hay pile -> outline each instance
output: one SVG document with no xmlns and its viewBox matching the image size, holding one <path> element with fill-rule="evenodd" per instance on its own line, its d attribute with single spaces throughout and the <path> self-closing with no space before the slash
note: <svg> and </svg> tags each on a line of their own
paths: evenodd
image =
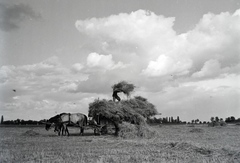
<svg viewBox="0 0 240 163">
<path fill-rule="evenodd" d="M 197 133 L 203 133 L 205 131 L 203 129 L 199 128 L 194 128 L 192 129 L 188 132 Z"/>
<path fill-rule="evenodd" d="M 119 137 L 126 139 L 136 138 L 138 137 L 145 138 L 149 138 L 147 139 L 155 137 L 159 134 L 158 133 L 155 129 L 150 127 L 151 126 L 145 125 L 137 125 L 131 124 L 127 122 L 122 122 L 124 123 L 120 124 L 120 128 Z"/>
<path fill-rule="evenodd" d="M 114 93 L 114 91 L 122 92 L 128 96 L 129 96 L 132 91 L 134 90 L 135 86 L 132 84 L 130 84 L 125 81 L 122 81 L 118 83 L 113 85 L 112 88 Z"/>
<path fill-rule="evenodd" d="M 21 135 L 25 136 L 36 136 L 40 135 L 40 134 L 32 130 L 29 130 L 27 131 Z"/>
<path fill-rule="evenodd" d="M 205 147 L 199 147 L 196 145 L 190 143 L 184 142 L 173 142 L 165 144 L 167 145 L 167 148 L 170 148 L 175 150 L 184 151 L 184 152 L 198 154 L 198 153 L 202 155 L 209 155 L 213 154 L 213 150 L 211 149 L 209 149 Z"/>
<path fill-rule="evenodd" d="M 220 126 L 226 126 L 228 124 L 224 121 L 222 121 L 218 122 L 215 121 L 211 122 L 207 125 L 211 127 Z"/>
<path fill-rule="evenodd" d="M 156 110 L 154 105 L 148 102 L 147 99 L 146 99 L 142 97 L 138 96 L 133 99 L 120 101 L 121 102 L 116 103 L 110 100 L 108 101 L 104 99 L 102 100 L 96 100 L 93 102 L 89 104 L 89 117 L 93 117 L 95 120 L 99 116 L 103 117 L 109 120 L 116 122 L 121 122 L 123 121 L 135 124 L 141 125 L 146 123 L 144 118 L 148 118 L 149 117 L 157 114 L 157 110 Z"/>
</svg>

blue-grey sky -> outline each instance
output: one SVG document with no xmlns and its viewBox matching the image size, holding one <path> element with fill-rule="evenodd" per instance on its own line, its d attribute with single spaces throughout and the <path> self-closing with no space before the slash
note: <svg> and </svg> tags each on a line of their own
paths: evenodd
<svg viewBox="0 0 240 163">
<path fill-rule="evenodd" d="M 4 115 L 5 119 L 44 119 L 61 112 L 79 112 L 88 113 L 88 104 L 97 98 L 111 99 L 111 85 L 123 80 L 133 83 L 137 86 L 132 96 L 140 95 L 145 97 L 154 104 L 162 116 L 179 116 L 183 120 L 189 121 L 193 119 L 209 120 L 211 116 L 225 117 L 233 115 L 240 118 L 239 62 L 240 50 L 240 2 L 236 0 L 170 0 L 166 1 L 160 0 L 134 0 L 128 1 L 118 0 L 114 1 L 110 0 L 74 0 L 70 1 L 56 0 L 51 1 L 45 0 L 38 1 L 26 0 L 0 0 L 0 114 Z M 125 99 L 124 95 L 120 96 Z"/>
</svg>

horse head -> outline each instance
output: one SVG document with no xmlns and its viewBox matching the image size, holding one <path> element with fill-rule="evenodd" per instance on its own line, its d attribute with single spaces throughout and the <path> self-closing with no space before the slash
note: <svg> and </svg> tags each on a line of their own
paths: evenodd
<svg viewBox="0 0 240 163">
<path fill-rule="evenodd" d="M 45 124 L 45 128 L 47 131 L 51 128 L 52 124 L 51 122 L 47 121 Z"/>
</svg>

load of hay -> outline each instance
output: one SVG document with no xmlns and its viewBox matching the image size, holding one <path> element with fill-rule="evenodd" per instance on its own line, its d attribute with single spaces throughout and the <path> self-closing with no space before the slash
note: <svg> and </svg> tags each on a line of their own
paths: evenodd
<svg viewBox="0 0 240 163">
<path fill-rule="evenodd" d="M 129 84 L 129 83 L 125 81 L 122 81 L 118 83 L 113 85 L 112 88 L 114 93 L 114 91 L 122 92 L 128 96 L 129 96 L 132 91 L 133 93 L 133 91 L 135 87 L 133 84 Z"/>
<path fill-rule="evenodd" d="M 154 105 L 147 101 L 147 99 L 140 96 L 137 96 L 132 99 L 127 100 L 123 100 L 117 103 L 116 103 L 111 100 L 104 100 L 106 99 L 100 100 L 96 100 L 93 102 L 89 104 L 89 117 L 93 117 L 96 121 L 100 116 L 100 119 L 104 119 L 109 121 L 115 123 L 115 127 L 119 125 L 120 123 L 124 122 L 128 122 L 132 124 L 144 126 L 142 125 L 146 125 L 146 123 L 145 119 L 157 114 L 157 110 L 156 110 Z"/>
<path fill-rule="evenodd" d="M 92 117 L 96 117 L 100 115 L 105 118 L 114 121 L 124 121 L 139 125 L 140 124 L 145 123 L 145 119 L 143 119 L 157 114 L 157 110 L 156 110 L 154 105 L 150 103 L 144 98 L 140 96 L 137 96 L 132 99 L 128 100 L 124 100 L 120 102 L 116 103 L 111 100 L 105 100 L 107 99 L 100 100 L 96 100 L 93 102 L 89 104 L 89 116 Z"/>
</svg>

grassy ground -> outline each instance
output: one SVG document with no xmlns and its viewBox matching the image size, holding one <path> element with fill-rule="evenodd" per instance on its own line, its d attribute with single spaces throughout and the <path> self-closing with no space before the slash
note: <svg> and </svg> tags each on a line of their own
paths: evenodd
<svg viewBox="0 0 240 163">
<path fill-rule="evenodd" d="M 182 125 L 175 125 L 173 126 L 155 126 L 155 128 L 159 134 L 149 139 L 142 138 L 126 139 L 121 138 L 110 135 L 100 136 L 94 136 L 92 130 L 87 130 L 85 136 L 78 136 L 79 130 L 78 128 L 70 128 L 70 132 L 71 136 L 67 137 L 63 136 L 57 136 L 52 130 L 46 132 L 44 128 L 34 127 L 26 127 L 22 128 L 12 127 L 0 127 L 0 162 L 81 162 L 85 163 L 92 162 L 114 162 L 118 163 L 132 162 L 136 163 L 143 162 L 212 162 L 240 162 L 240 126 L 214 127 L 201 126 L 189 127 Z"/>
</svg>

